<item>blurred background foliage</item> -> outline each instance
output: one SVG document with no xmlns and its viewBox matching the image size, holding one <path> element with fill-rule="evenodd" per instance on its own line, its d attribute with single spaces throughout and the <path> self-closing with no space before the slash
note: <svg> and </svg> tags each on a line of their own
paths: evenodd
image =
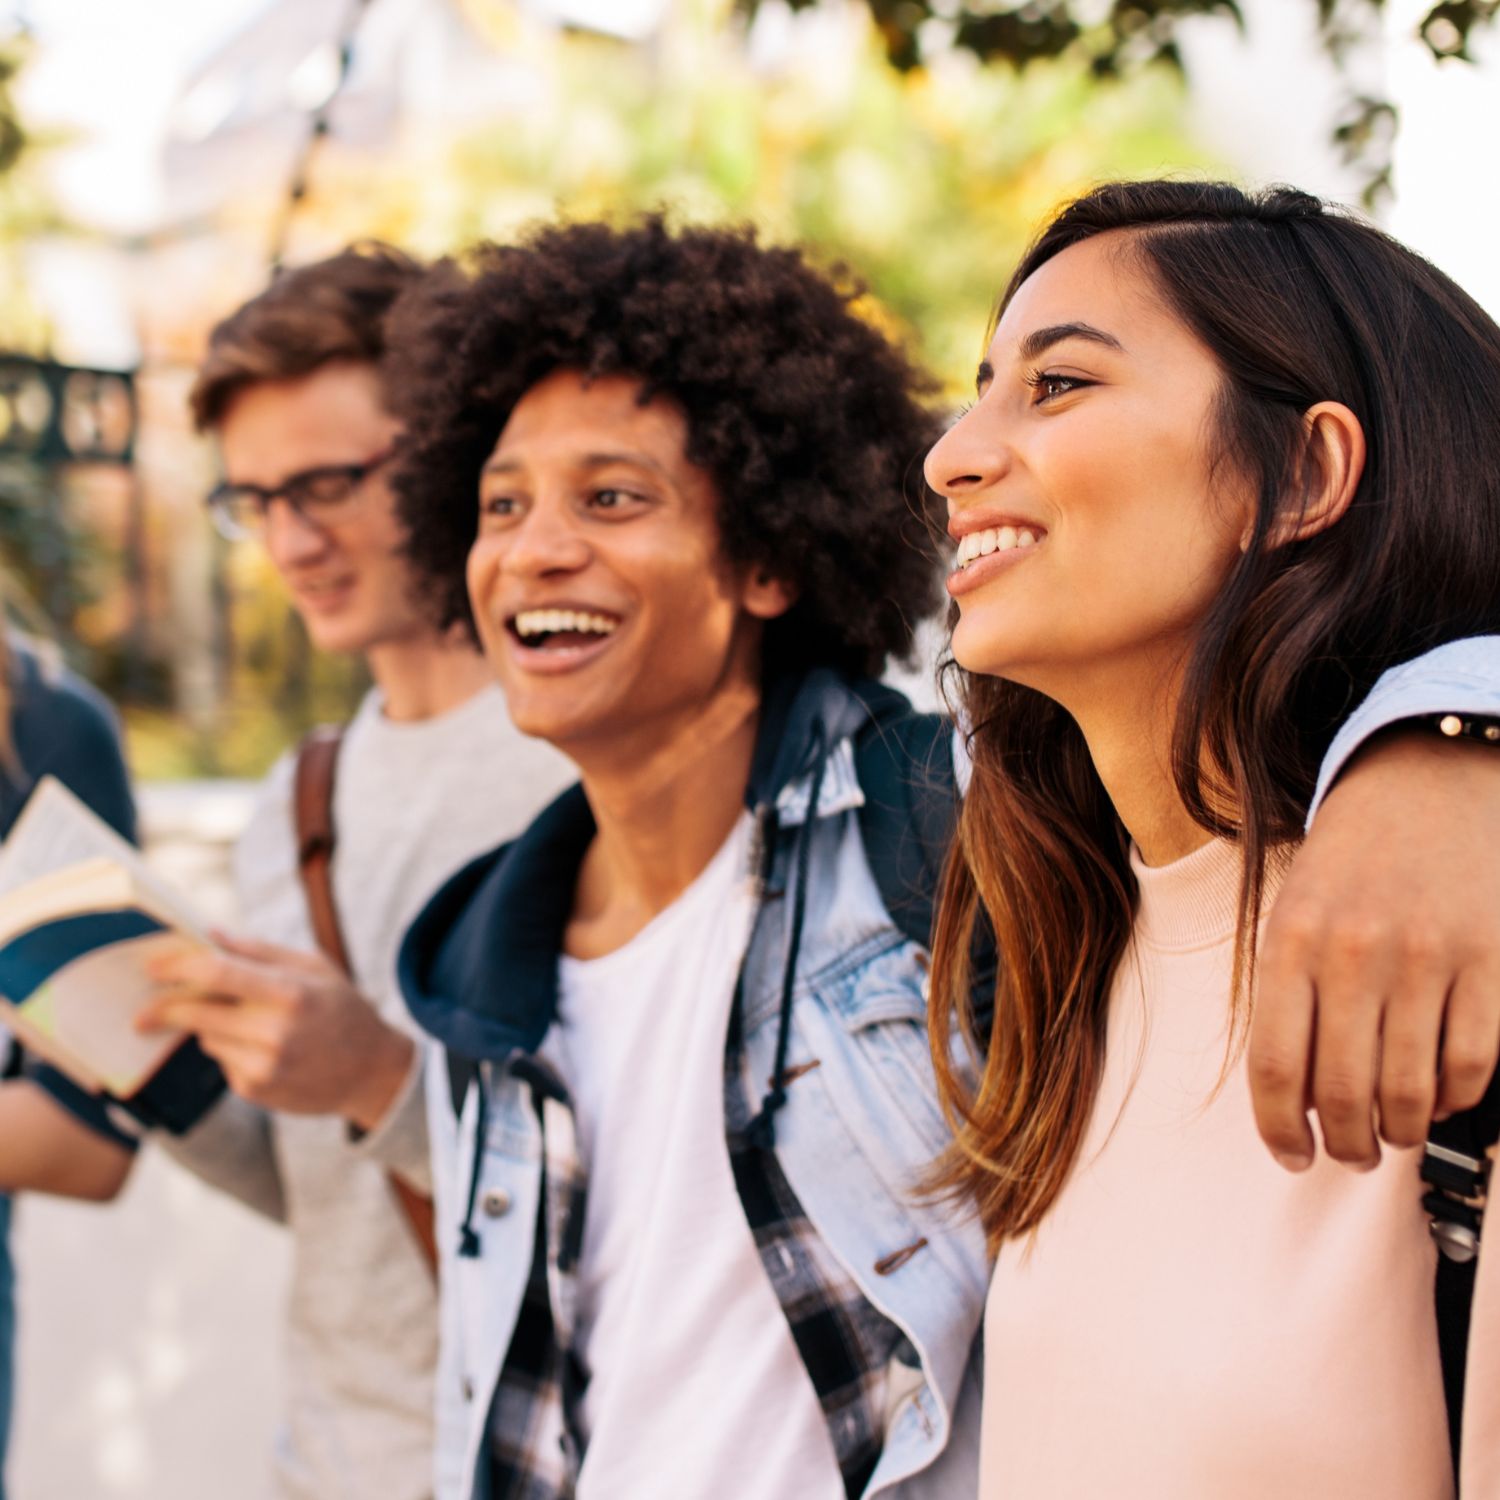
<svg viewBox="0 0 1500 1500">
<path fill-rule="evenodd" d="M 1181 35 L 1184 24 L 1213 17 L 1244 28 L 1244 12 L 1238 0 L 1025 0 L 1021 3 L 966 4 L 963 0 L 866 0 L 892 66 L 907 72 L 957 49 L 987 62 L 1003 62 L 1023 68 L 1036 62 L 1067 58 L 1084 62 L 1095 77 L 1110 80 L 1153 64 L 1183 70 Z M 1350 84 L 1340 118 L 1333 123 L 1333 138 L 1348 161 L 1362 169 L 1364 205 L 1374 208 L 1391 191 L 1391 157 L 1398 112 L 1388 97 Z M 1472 42 L 1500 13 L 1500 0 L 1428 0 L 1417 12 L 1411 34 L 1435 59 L 1473 61 Z M 1352 53 L 1379 41 L 1388 0 L 1281 0 L 1285 4 L 1299 4 L 1311 10 L 1320 42 L 1341 69 Z M 734 0 L 738 9 L 752 18 L 768 4 L 786 4 L 796 12 L 815 6 L 821 0 Z"/>
<path fill-rule="evenodd" d="M 481 239 L 503 239 L 541 218 L 616 217 L 664 207 L 678 221 L 750 221 L 772 240 L 805 243 L 823 263 L 844 263 L 868 288 L 867 314 L 909 343 L 954 392 L 971 386 L 988 310 L 1028 234 L 1059 199 L 1105 176 L 1215 165 L 1186 135 L 1181 82 L 1166 71 L 1148 71 L 1103 89 L 1083 61 L 1061 58 L 1022 70 L 955 51 L 905 73 L 890 66 L 881 32 L 857 6 L 826 15 L 759 52 L 714 4 L 669 27 L 650 48 L 574 33 L 542 33 L 507 24 L 509 6 L 469 4 L 488 18 L 485 34 L 523 60 L 542 83 L 514 115 L 437 148 L 396 176 L 379 163 L 352 161 L 321 174 L 306 209 L 329 240 L 359 229 L 435 254 Z"/>
<path fill-rule="evenodd" d="M 651 33 L 630 41 L 579 27 L 541 23 L 523 0 L 437 0 L 385 10 L 424 20 L 439 11 L 476 60 L 483 110 L 466 118 L 392 98 L 374 135 L 340 121 L 371 117 L 371 100 L 338 97 L 365 54 L 364 6 L 296 0 L 265 0 L 261 15 L 206 68 L 263 72 L 274 27 L 328 30 L 322 41 L 339 63 L 320 93 L 289 80 L 279 123 L 294 132 L 258 140 L 253 122 L 229 132 L 239 163 L 272 163 L 245 184 L 211 163 L 199 176 L 230 175 L 235 189 L 191 225 L 117 247 L 140 291 L 142 424 L 139 462 L 127 477 L 49 469 L 24 459 L 0 458 L 0 556 L 80 665 L 123 702 L 136 769 L 145 776 L 255 775 L 308 724 L 346 715 L 365 685 L 357 664 L 315 657 L 263 557 L 212 538 L 198 504 L 214 473 L 211 453 L 188 431 L 181 400 L 210 322 L 265 281 L 273 251 L 302 262 L 369 235 L 436 256 L 550 217 L 615 217 L 661 208 L 680 221 L 750 220 L 771 240 L 803 242 L 822 264 L 843 264 L 867 289 L 860 308 L 937 373 L 950 400 L 970 389 L 990 309 L 1028 235 L 1056 203 L 1107 176 L 1227 168 L 1191 138 L 1178 28 L 1197 16 L 1240 22 L 1234 0 L 1030 0 L 1025 5 L 948 0 L 677 0 Z M 29 134 L 11 88 L 29 50 L 21 37 L 0 50 L 0 350 L 44 352 L 51 333 L 27 293 L 27 245 L 72 233 L 50 203 L 42 171 L 50 143 Z M 1472 31 L 1494 17 L 1497 0 L 1460 0 L 1424 9 L 1420 35 L 1431 51 L 1465 57 Z M 1284 0 L 1315 9 L 1324 47 L 1349 50 L 1383 10 L 1381 0 Z M 1363 100 L 1369 116 L 1344 120 L 1349 149 L 1365 151 L 1377 176 L 1390 118 L 1379 98 Z"/>
<path fill-rule="evenodd" d="M 548 217 L 615 217 L 662 208 L 678 221 L 751 221 L 771 240 L 804 242 L 822 264 L 844 266 L 868 288 L 860 307 L 934 370 L 954 398 L 971 387 L 990 308 L 1029 232 L 1058 200 L 1105 176 L 1214 164 L 1186 135 L 1184 87 L 1169 70 L 1150 69 L 1104 87 L 1083 59 L 1059 58 L 1022 70 L 958 51 L 918 70 L 892 68 L 881 32 L 858 5 L 794 19 L 777 39 L 734 26 L 727 2 L 682 6 L 649 45 L 526 24 L 504 0 L 464 0 L 467 23 L 528 83 L 513 98 L 497 100 L 494 122 L 452 133 L 410 128 L 394 154 L 339 150 L 335 139 L 305 165 L 308 188 L 297 204 L 290 236 L 293 260 L 362 236 L 378 236 L 435 256 L 482 238 L 503 238 Z M 228 708 L 205 729 L 193 729 L 169 706 L 135 705 L 128 714 L 135 764 L 147 775 L 255 774 L 304 724 L 348 712 L 363 684 L 349 664 L 313 659 L 264 562 L 249 549 L 234 550 L 224 573 Z"/>
</svg>

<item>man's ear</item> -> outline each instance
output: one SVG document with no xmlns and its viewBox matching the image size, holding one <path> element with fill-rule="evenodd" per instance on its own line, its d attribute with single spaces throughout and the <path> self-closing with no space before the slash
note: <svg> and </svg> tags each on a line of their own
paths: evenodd
<svg viewBox="0 0 1500 1500">
<path fill-rule="evenodd" d="M 1366 443 L 1362 425 L 1350 407 L 1338 402 L 1318 402 L 1303 413 L 1304 451 L 1300 475 L 1301 505 L 1294 511 L 1290 509 L 1271 534 L 1272 547 L 1310 538 L 1340 521 L 1357 491 L 1365 467 Z"/>
<path fill-rule="evenodd" d="M 747 613 L 762 620 L 774 619 L 786 613 L 797 600 L 799 590 L 784 580 L 774 577 L 765 568 L 753 568 L 747 574 L 741 603 Z"/>
</svg>

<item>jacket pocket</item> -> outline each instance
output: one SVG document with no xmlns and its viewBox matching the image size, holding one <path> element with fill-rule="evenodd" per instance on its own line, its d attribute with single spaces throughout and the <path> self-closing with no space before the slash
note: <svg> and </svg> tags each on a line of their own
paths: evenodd
<svg viewBox="0 0 1500 1500">
<path fill-rule="evenodd" d="M 858 1091 L 871 1117 L 860 1133 L 870 1145 L 880 1140 L 899 1158 L 912 1182 L 948 1144 L 952 1136 L 939 1104 L 927 1030 L 927 974 L 925 953 L 910 942 L 898 939 L 860 965 L 847 969 L 823 995 L 849 1040 L 853 1072 L 870 1083 Z"/>
</svg>

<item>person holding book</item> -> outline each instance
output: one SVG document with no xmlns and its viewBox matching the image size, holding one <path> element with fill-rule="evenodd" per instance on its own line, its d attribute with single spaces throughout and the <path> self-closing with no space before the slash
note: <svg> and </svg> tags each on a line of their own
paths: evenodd
<svg viewBox="0 0 1500 1500">
<path fill-rule="evenodd" d="M 1476 1105 L 1493 1071 L 1499 968 L 1492 943 L 1447 963 L 1455 890 L 1414 857 L 1438 770 L 1471 798 L 1470 873 L 1493 935 L 1500 909 L 1493 854 L 1500 778 L 1500 686 L 1490 676 L 1500 638 L 1500 327 L 1445 275 L 1362 219 L 1288 187 L 1253 193 L 1212 181 L 1109 183 L 1061 210 L 1010 279 L 977 380 L 978 400 L 926 459 L 959 549 L 948 583 L 974 767 L 939 917 L 933 960 L 934 1056 L 957 1135 L 936 1183 L 975 1204 L 999 1257 L 986 1312 L 981 1500 L 1109 1495 L 1123 1500 L 1446 1499 L 1500 1495 L 1500 1231 L 1480 1212 L 1499 1115 L 1492 1092 L 1461 1153 L 1443 1130 L 1424 1157 L 1433 1090 L 1444 1115 Z M 1276 1166 L 1254 1138 L 1256 1073 L 1272 1055 L 1247 1045 L 1259 934 L 1311 818 L 1311 841 L 1347 792 L 1327 774 L 1348 704 L 1362 700 L 1402 738 L 1412 769 L 1371 858 L 1371 879 L 1403 886 L 1413 927 L 1368 988 L 1319 979 L 1307 1091 L 1326 1132 L 1350 1131 L 1361 1173 L 1342 1173 L 1295 1140 Z M 989 1017 L 975 1018 L 968 955 L 981 925 L 999 935 L 1000 966 Z M 1350 1113 L 1349 1049 L 1376 1071 L 1375 1105 Z M 967 1036 L 977 1078 L 950 1069 L 948 1041 Z M 1426 659 L 1444 673 L 1422 684 L 1404 662 L 1458 635 Z M 1467 682 L 1471 713 L 1444 714 L 1444 691 Z M 1449 1311 L 1465 1264 L 1473 1319 Z M 1285 980 L 1262 969 L 1257 1011 Z"/>
<path fill-rule="evenodd" d="M 436 624 L 473 629 L 521 727 L 565 749 L 583 778 L 510 845 L 456 875 L 418 918 L 401 950 L 400 977 L 413 1014 L 448 1050 L 446 1082 L 431 1092 L 443 1296 L 437 1487 L 441 1499 L 717 1495 L 753 1500 L 887 1494 L 972 1500 L 978 1484 L 980 1326 L 991 1261 L 979 1224 L 916 1190 L 948 1136 L 926 1038 L 927 938 L 954 802 L 953 729 L 875 680 L 934 604 L 936 573 L 906 481 L 936 432 L 922 377 L 837 286 L 800 256 L 731 229 L 672 230 L 649 219 L 623 229 L 581 222 L 472 252 L 411 292 L 395 313 L 391 389 L 410 439 L 395 477 L 414 561 L 428 577 Z M 1500 815 L 1500 760 L 1481 774 L 1423 734 L 1365 748 L 1320 815 L 1287 882 L 1409 938 L 1407 890 L 1380 879 L 1374 856 L 1400 850 L 1406 881 L 1427 882 L 1451 903 L 1431 956 L 1444 973 L 1500 955 L 1488 902 L 1500 878 L 1500 849 L 1471 838 L 1474 818 Z M 1406 669 L 1443 707 L 1470 708 L 1476 688 L 1419 662 Z M 1444 988 L 1380 990 L 1436 1035 Z M 1385 719 L 1397 691 L 1355 716 L 1330 776 Z M 1487 994 L 1490 1060 L 1500 1028 L 1500 993 Z M 1493 693 L 1500 663 L 1492 651 L 1474 668 Z M 1357 958 L 1337 969 L 1346 990 L 1362 976 Z"/>
<path fill-rule="evenodd" d="M 143 1026 L 185 1029 L 221 1068 L 230 1091 L 188 1130 L 151 1136 L 195 1174 L 287 1226 L 295 1249 L 284 1339 L 288 1404 L 275 1458 L 275 1493 L 284 1500 L 420 1500 L 430 1494 L 436 1302 L 424 1239 L 430 1178 L 422 1053 L 394 987 L 394 948 L 407 920 L 447 874 L 518 828 L 574 774 L 561 755 L 516 733 L 480 655 L 461 633 L 433 625 L 418 606 L 388 477 L 402 435 L 379 376 L 390 305 L 423 274 L 419 264 L 390 248 L 363 244 L 317 264 L 287 271 L 215 328 L 191 398 L 198 426 L 216 436 L 225 474 L 209 505 L 222 531 L 262 542 L 316 648 L 361 656 L 375 684 L 311 787 L 315 807 L 298 806 L 298 776 L 311 762 L 308 752 L 282 760 L 269 775 L 234 861 L 243 936 L 220 935 L 217 950 L 186 949 L 158 966 L 163 990 Z M 327 879 L 318 887 L 299 879 L 300 825 L 311 815 L 336 835 Z M 349 972 L 318 950 L 336 946 Z"/>
<path fill-rule="evenodd" d="M 135 837 L 135 810 L 113 715 L 101 696 L 62 666 L 56 653 L 15 633 L 0 631 L 0 842 L 8 835 L 37 781 L 53 775 L 123 837 Z M 43 1182 L 73 1196 L 106 1197 L 116 1189 L 122 1174 L 117 1153 L 97 1151 L 95 1130 L 71 1114 L 57 1109 L 45 1089 L 46 1080 L 17 1077 L 23 1061 L 18 1049 L 6 1039 L 6 1081 L 0 1085 L 0 1141 L 11 1168 L 3 1185 L 12 1190 Z M 0 1500 L 4 1492 L 3 1465 L 10 1424 L 14 1333 L 14 1275 L 9 1250 L 10 1197 L 0 1193 Z M 103 1123 L 98 1106 L 87 1112 L 94 1127 Z"/>
</svg>

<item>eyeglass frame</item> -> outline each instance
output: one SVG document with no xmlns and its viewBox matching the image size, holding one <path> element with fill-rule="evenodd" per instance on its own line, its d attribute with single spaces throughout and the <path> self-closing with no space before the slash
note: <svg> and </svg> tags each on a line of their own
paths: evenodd
<svg viewBox="0 0 1500 1500">
<path fill-rule="evenodd" d="M 283 499 L 301 522 L 317 530 L 326 530 L 330 523 L 305 508 L 308 502 L 296 494 L 311 482 L 327 478 L 343 478 L 347 483 L 347 490 L 340 500 L 325 502 L 330 510 L 347 504 L 370 476 L 398 455 L 398 446 L 393 444 L 370 459 L 357 463 L 316 465 L 291 474 L 274 487 L 220 480 L 205 497 L 205 503 L 217 532 L 228 541 L 255 540 L 261 536 L 271 504 L 277 499 Z M 252 496 L 258 503 L 259 526 L 244 526 L 232 517 L 228 506 L 234 496 Z"/>
</svg>

